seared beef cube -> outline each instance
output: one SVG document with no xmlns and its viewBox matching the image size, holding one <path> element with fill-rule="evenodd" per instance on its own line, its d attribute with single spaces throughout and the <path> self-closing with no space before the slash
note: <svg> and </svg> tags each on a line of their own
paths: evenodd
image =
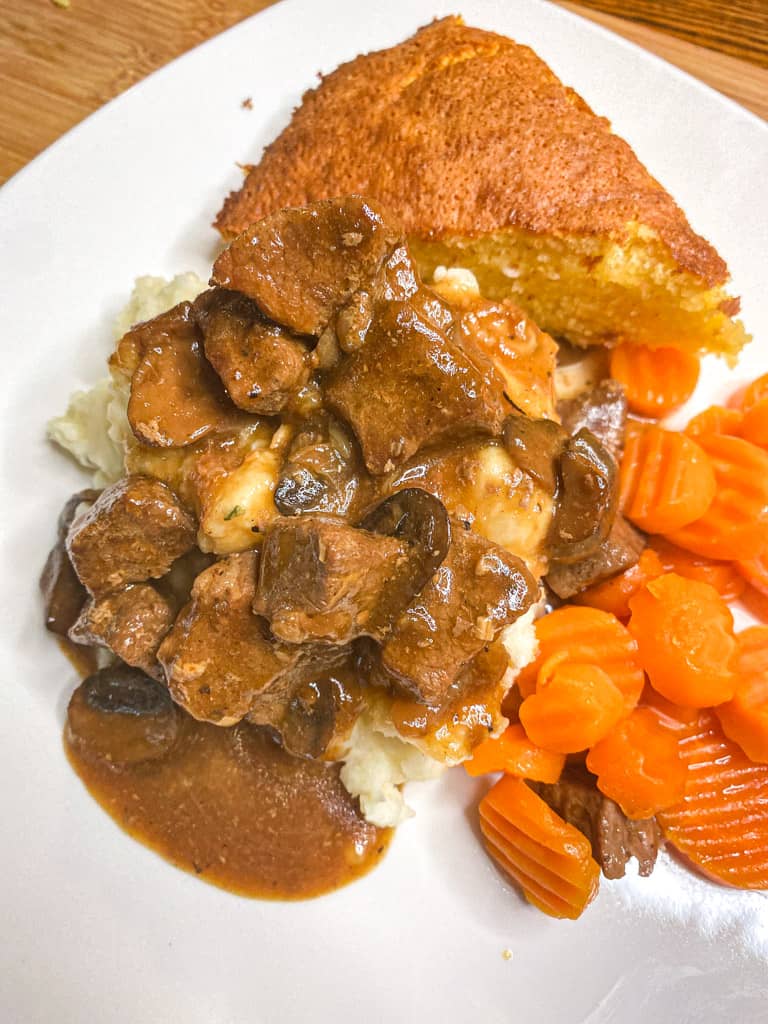
<svg viewBox="0 0 768 1024">
<path fill-rule="evenodd" d="M 612 879 L 624 877 L 626 864 L 632 856 L 637 858 L 640 876 L 651 875 L 663 839 L 661 830 L 655 818 L 639 820 L 628 819 L 616 803 L 600 793 L 591 777 L 570 775 L 553 784 L 532 783 L 532 788 L 564 819 L 585 834 L 592 844 L 593 855 L 601 867 L 605 877 Z"/>
<path fill-rule="evenodd" d="M 578 562 L 565 564 L 554 562 L 550 565 L 546 580 L 550 588 L 562 599 L 570 598 L 591 586 L 618 574 L 636 564 L 645 546 L 645 536 L 637 530 L 621 515 L 617 514 L 608 537 L 602 543 L 596 553 Z"/>
<path fill-rule="evenodd" d="M 493 641 L 503 627 L 513 622 L 529 608 L 537 596 L 537 585 L 522 561 L 501 548 L 453 523 L 452 544 L 447 556 L 432 578 L 400 617 L 383 643 L 382 658 L 385 668 L 396 675 L 403 685 L 425 703 L 441 704 L 449 690 L 470 660 Z"/>
<path fill-rule="evenodd" d="M 221 379 L 232 401 L 240 408 L 251 413 L 270 415 L 280 412 L 308 381 L 310 369 L 306 344 L 262 315 L 254 302 L 242 294 L 221 289 L 214 289 L 203 294 L 194 303 L 195 314 L 203 332 L 205 354 Z"/>
<path fill-rule="evenodd" d="M 621 459 L 624 443 L 627 412 L 627 402 L 623 387 L 618 381 L 607 379 L 577 397 L 559 402 L 557 408 L 563 426 L 568 434 L 574 434 L 584 428 L 590 430 L 607 449 L 618 463 Z"/>
<path fill-rule="evenodd" d="M 153 676 L 162 676 L 156 657 L 158 646 L 173 622 L 173 611 L 168 601 L 149 583 L 132 584 L 97 599 L 89 599 L 69 633 L 70 639 L 79 644 L 106 646 L 127 664 L 136 667 Z"/>
<path fill-rule="evenodd" d="M 167 573 L 175 559 L 186 553 L 195 543 L 195 525 L 193 519 L 166 485 L 150 477 L 128 476 L 104 490 L 94 504 L 72 522 L 67 539 L 67 550 L 78 577 L 92 595 L 99 596 L 126 584 L 161 577 Z"/>
<path fill-rule="evenodd" d="M 214 263 L 213 283 L 243 293 L 253 299 L 267 316 L 297 333 L 319 336 L 332 321 L 340 308 L 361 286 L 374 278 L 385 258 L 398 241 L 399 233 L 386 225 L 376 207 L 358 196 L 319 201 L 303 208 L 282 210 L 256 223 L 236 238 Z"/>
<path fill-rule="evenodd" d="M 390 580 L 407 569 L 407 545 L 397 539 L 353 528 L 341 520 L 321 515 L 306 515 L 275 521 L 266 535 L 262 551 L 258 588 L 253 610 L 269 619 L 273 634 L 293 644 L 316 639 L 344 645 L 353 638 L 380 629 L 376 613 L 384 598 Z"/>
<path fill-rule="evenodd" d="M 74 495 L 67 501 L 58 519 L 56 543 L 49 553 L 40 578 L 40 588 L 44 599 L 46 629 L 65 637 L 76 620 L 88 596 L 73 567 L 66 549 L 66 538 L 70 527 L 81 505 L 90 505 L 97 499 L 99 491 L 85 490 Z"/>
<path fill-rule="evenodd" d="M 191 601 L 180 613 L 157 653 L 173 697 L 195 718 L 224 726 L 236 723 L 247 714 L 258 695 L 296 660 L 297 654 L 270 639 L 266 622 L 252 612 L 258 558 L 256 551 L 249 551 L 228 556 L 201 573 L 193 584 Z"/>
<path fill-rule="evenodd" d="M 480 354 L 462 348 L 422 316 L 410 301 L 381 303 L 362 347 L 345 357 L 328 378 L 326 389 L 327 406 L 350 424 L 359 440 L 367 467 L 373 475 L 389 472 L 412 456 L 423 445 L 460 432 L 499 433 L 506 411 L 502 385 L 489 362 Z"/>
</svg>

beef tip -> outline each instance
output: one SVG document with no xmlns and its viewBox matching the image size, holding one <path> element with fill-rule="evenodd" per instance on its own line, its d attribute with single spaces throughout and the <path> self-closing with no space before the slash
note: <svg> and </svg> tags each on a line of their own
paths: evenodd
<svg viewBox="0 0 768 1024">
<path fill-rule="evenodd" d="M 616 514 L 618 495 L 616 463 L 608 451 L 588 429 L 582 429 L 566 442 L 559 460 L 558 471 L 558 484 L 554 513 L 547 541 L 549 555 L 553 560 L 564 563 L 580 561 L 596 552 L 609 533 Z"/>
<path fill-rule="evenodd" d="M 116 665 L 104 669 L 87 678 L 72 696 L 67 713 L 66 739 L 87 759 L 108 761 L 118 765 L 153 761 L 166 755 L 176 744 L 181 728 L 181 716 L 165 687 L 138 670 L 124 665 Z"/>
<path fill-rule="evenodd" d="M 655 818 L 639 820 L 628 819 L 616 803 L 599 793 L 592 777 L 573 774 L 564 776 L 555 784 L 531 783 L 532 787 L 555 812 L 586 835 L 592 844 L 593 855 L 601 867 L 605 877 L 612 879 L 624 877 L 627 862 L 634 856 L 638 862 L 640 875 L 646 877 L 652 873 L 659 849 L 663 843 L 661 830 Z"/>
<path fill-rule="evenodd" d="M 182 610 L 158 650 L 158 659 L 163 666 L 172 696 L 195 718 L 224 726 L 235 724 L 247 714 L 258 695 L 295 661 L 298 653 L 272 641 L 266 622 L 252 612 L 258 556 L 254 550 L 227 556 L 200 574 L 193 585 L 191 600 Z"/>
<path fill-rule="evenodd" d="M 312 512 L 321 512 L 355 518 L 358 510 L 367 503 L 372 489 L 370 478 L 363 464 L 358 446 L 342 425 L 324 413 L 311 418 L 293 440 L 274 493 L 275 506 L 282 515 L 288 516 Z"/>
<path fill-rule="evenodd" d="M 122 370 L 132 370 L 128 417 L 134 435 L 144 444 L 155 447 L 174 448 L 187 446 L 233 420 L 235 411 L 228 400 L 221 383 L 203 354 L 202 337 L 189 302 L 183 302 L 167 312 L 130 330 L 118 345 L 116 363 Z"/>
<path fill-rule="evenodd" d="M 516 465 L 530 476 L 550 494 L 554 495 L 558 486 L 558 470 L 563 452 L 568 441 L 568 433 L 553 420 L 532 418 L 522 413 L 513 413 L 505 419 L 503 429 L 503 440 L 506 448 Z"/>
<path fill-rule="evenodd" d="M 451 548 L 433 577 L 398 619 L 382 646 L 383 666 L 400 680 L 402 686 L 424 703 L 442 704 L 446 694 L 470 660 L 494 640 L 503 627 L 513 622 L 529 608 L 537 596 L 538 589 L 535 581 L 520 559 L 453 522 Z"/>
<path fill-rule="evenodd" d="M 461 347 L 424 317 L 411 300 L 380 303 L 363 346 L 345 357 L 326 379 L 326 399 L 329 409 L 349 423 L 361 445 L 366 466 L 375 475 L 386 473 L 403 463 L 424 445 L 461 432 L 499 433 L 508 408 L 503 397 L 503 386 L 490 363 L 480 354 Z"/>
<path fill-rule="evenodd" d="M 156 658 L 157 650 L 161 641 L 170 628 L 174 616 L 170 603 L 151 585 L 146 583 L 132 584 L 97 599 L 89 598 L 69 633 L 69 638 L 78 644 L 106 646 L 128 665 L 139 668 L 149 675 L 162 678 L 161 670 Z"/>
<path fill-rule="evenodd" d="M 74 520 L 68 532 L 67 549 L 77 575 L 92 595 L 97 597 L 126 584 L 161 577 L 167 573 L 175 559 L 186 553 L 195 543 L 195 525 L 193 519 L 166 485 L 152 478 L 140 476 L 127 476 L 104 490 L 92 506 Z"/>
<path fill-rule="evenodd" d="M 93 504 L 100 492 L 93 490 L 85 490 L 74 495 L 68 500 L 59 516 L 57 528 L 57 539 L 48 556 L 40 578 L 40 586 L 44 603 L 46 629 L 65 637 L 78 617 L 88 596 L 73 567 L 66 549 L 66 537 L 72 522 L 81 506 Z"/>
<path fill-rule="evenodd" d="M 198 297 L 194 304 L 195 315 L 204 335 L 205 355 L 220 377 L 232 401 L 240 408 L 250 413 L 270 415 L 280 412 L 307 382 L 310 375 L 307 344 L 264 317 L 254 302 L 242 294 L 222 289 L 213 289 Z"/>
<path fill-rule="evenodd" d="M 571 399 L 560 401 L 557 408 L 563 426 L 568 434 L 574 434 L 585 428 L 592 432 L 611 454 L 616 462 L 620 461 L 623 451 L 627 413 L 627 404 L 624 388 L 618 381 L 607 379 L 598 384 L 590 390 Z"/>
<path fill-rule="evenodd" d="M 636 564 L 645 546 L 645 536 L 637 530 L 620 514 L 617 514 L 610 532 L 594 554 L 578 562 L 572 563 L 552 562 L 545 581 L 560 599 L 569 599 L 591 586 L 618 574 Z"/>
<path fill-rule="evenodd" d="M 214 263 L 212 281 L 220 286 L 242 292 L 254 300 L 267 316 L 297 333 L 319 336 L 332 321 L 336 313 L 361 286 L 374 278 L 385 258 L 398 241 L 399 232 L 386 225 L 378 208 L 358 196 L 319 201 L 303 208 L 283 210 L 256 223 L 236 238 Z"/>
<path fill-rule="evenodd" d="M 254 610 L 268 619 L 273 633 L 281 639 L 293 643 L 316 640 L 342 644 L 378 628 L 377 611 L 391 579 L 407 569 L 407 545 L 401 541 L 354 528 L 337 518 L 316 514 L 276 520 L 269 529 L 264 541 Z"/>
</svg>

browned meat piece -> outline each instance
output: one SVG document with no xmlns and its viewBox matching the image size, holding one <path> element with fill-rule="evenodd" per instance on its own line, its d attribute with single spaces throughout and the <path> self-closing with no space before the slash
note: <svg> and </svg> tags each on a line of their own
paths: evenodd
<svg viewBox="0 0 768 1024">
<path fill-rule="evenodd" d="M 100 492 L 93 490 L 85 490 L 74 495 L 68 500 L 58 518 L 56 543 L 49 553 L 40 578 L 40 584 L 45 610 L 45 624 L 47 629 L 65 637 L 77 618 L 88 596 L 73 567 L 66 549 L 66 539 L 69 528 L 80 506 L 84 504 L 92 504 Z"/>
<path fill-rule="evenodd" d="M 67 550 L 77 575 L 93 596 L 100 596 L 126 584 L 163 576 L 167 573 L 175 559 L 186 553 L 195 543 L 195 525 L 191 516 L 179 503 L 173 492 L 164 484 L 148 477 L 128 476 L 104 490 L 94 504 L 72 522 L 67 539 Z"/>
<path fill-rule="evenodd" d="M 373 279 L 386 256 L 398 241 L 398 232 L 387 226 L 377 208 L 360 197 L 349 197 L 322 201 L 303 208 L 283 210 L 254 224 L 235 239 L 214 263 L 213 281 L 220 286 L 242 292 L 256 301 L 262 311 L 273 320 L 299 333 L 319 336 L 332 321 L 340 307 L 363 285 Z"/>
<path fill-rule="evenodd" d="M 157 650 L 161 641 L 170 628 L 174 617 L 171 605 L 151 584 L 132 584 L 97 599 L 90 598 L 83 608 L 78 619 L 69 631 L 69 638 L 79 644 L 106 646 L 127 664 L 141 669 L 150 675 L 162 678 L 161 670 L 156 658 Z"/>
<path fill-rule="evenodd" d="M 560 457 L 558 468 L 558 487 L 553 517 L 547 541 L 550 557 L 557 562 L 578 562 L 594 554 L 608 535 L 615 518 L 618 500 L 617 473 L 616 464 L 608 451 L 588 429 L 582 429 L 567 441 Z"/>
<path fill-rule="evenodd" d="M 265 535 L 254 610 L 268 618 L 273 634 L 293 644 L 315 639 L 343 645 L 356 636 L 381 630 L 377 613 L 390 581 L 408 568 L 407 545 L 396 539 L 353 528 L 337 518 L 316 514 L 276 520 Z"/>
<path fill-rule="evenodd" d="M 568 434 L 574 434 L 584 428 L 589 429 L 607 449 L 616 461 L 620 461 L 623 450 L 627 412 L 627 404 L 623 386 L 615 380 L 607 379 L 575 398 L 559 402 L 557 408 L 563 426 Z"/>
<path fill-rule="evenodd" d="M 247 714 L 258 695 L 295 662 L 299 653 L 274 642 L 270 637 L 266 622 L 252 612 L 258 556 L 254 550 L 228 556 L 200 574 L 193 585 L 191 602 L 180 612 L 173 627 L 160 646 L 158 658 L 164 669 L 172 697 L 196 718 L 224 726 L 235 724 Z"/>
<path fill-rule="evenodd" d="M 310 374 L 307 345 L 284 329 L 264 317 L 254 302 L 242 294 L 222 289 L 213 289 L 198 297 L 194 304 L 195 315 L 204 335 L 205 354 L 221 379 L 231 399 L 240 408 L 251 413 L 271 415 L 282 411 L 290 400 L 308 381 Z"/>
<path fill-rule="evenodd" d="M 549 419 L 536 419 L 520 413 L 513 413 L 504 421 L 503 438 L 505 446 L 516 465 L 530 476 L 550 494 L 554 495 L 558 486 L 558 474 L 561 457 L 568 440 L 568 434 L 559 424 Z"/>
<path fill-rule="evenodd" d="M 188 301 L 155 318 L 133 328 L 120 342 L 112 361 L 114 366 L 131 375 L 131 392 L 128 407 L 128 418 L 135 436 L 144 444 L 166 448 L 183 447 L 230 423 L 235 412 L 228 400 L 220 382 L 204 355 L 201 334 Z"/>
<path fill-rule="evenodd" d="M 504 626 L 513 622 L 531 606 L 537 594 L 537 584 L 522 562 L 504 550 L 454 523 L 452 531 L 453 539 L 448 555 L 431 580 L 401 616 L 382 645 L 383 665 L 424 703 L 441 704 L 447 692 L 469 661 L 494 639 Z"/>
<path fill-rule="evenodd" d="M 626 570 L 637 562 L 645 546 L 645 536 L 628 523 L 621 514 L 617 514 L 608 537 L 602 543 L 596 553 L 578 562 L 568 564 L 553 562 L 550 566 L 546 581 L 550 588 L 562 599 L 571 598 L 590 586 Z"/>
<path fill-rule="evenodd" d="M 478 432 L 498 433 L 509 408 L 503 396 L 503 385 L 490 364 L 481 353 L 463 349 L 423 316 L 411 301 L 380 303 L 363 346 L 345 357 L 327 379 L 326 397 L 329 408 L 350 424 L 360 442 L 366 465 L 373 475 L 388 472 L 411 457 L 420 448 L 449 434 Z"/>
<path fill-rule="evenodd" d="M 632 856 L 637 858 L 640 875 L 645 877 L 652 873 L 663 838 L 657 819 L 631 820 L 626 817 L 616 803 L 601 794 L 597 789 L 592 778 L 574 775 L 565 776 L 556 784 L 531 783 L 532 787 L 561 817 L 584 833 L 591 842 L 594 856 L 606 877 L 612 879 L 624 877 L 626 864 Z"/>
</svg>

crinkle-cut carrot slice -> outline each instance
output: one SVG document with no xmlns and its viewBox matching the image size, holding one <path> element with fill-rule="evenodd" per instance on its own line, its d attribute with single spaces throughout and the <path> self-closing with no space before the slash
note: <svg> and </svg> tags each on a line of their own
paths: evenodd
<svg viewBox="0 0 768 1024">
<path fill-rule="evenodd" d="M 539 782 L 552 783 L 557 782 L 563 770 L 565 759 L 565 755 L 542 749 L 528 738 L 521 724 L 511 724 L 499 737 L 486 739 L 476 747 L 471 758 L 463 763 L 468 774 L 474 777 L 498 771 Z"/>
<path fill-rule="evenodd" d="M 529 902 L 553 917 L 577 919 L 596 894 L 599 884 L 599 867 L 593 858 L 589 841 L 584 835 L 553 812 L 546 803 L 520 779 L 506 775 L 494 785 L 480 803 L 480 826 L 487 852 L 522 890 Z"/>
<path fill-rule="evenodd" d="M 748 384 L 733 396 L 734 400 L 738 396 L 740 396 L 740 403 L 739 407 L 744 410 L 749 409 L 768 397 L 768 374 L 763 374 Z"/>
<path fill-rule="evenodd" d="M 656 553 L 662 564 L 665 572 L 673 572 L 680 576 L 709 584 L 727 601 L 734 600 L 742 594 L 745 586 L 744 578 L 736 563 L 711 559 L 678 547 L 663 537 L 656 536 L 649 539 L 649 544 Z"/>
<path fill-rule="evenodd" d="M 741 602 L 749 613 L 753 615 L 760 623 L 768 623 L 768 595 L 766 595 L 751 586 L 748 585 L 740 596 Z"/>
<path fill-rule="evenodd" d="M 740 436 L 750 442 L 762 447 L 768 447 L 768 398 L 764 398 L 745 408 L 739 432 Z"/>
<path fill-rule="evenodd" d="M 660 812 L 658 818 L 667 840 L 704 873 L 725 884 L 745 889 L 764 889 L 768 887 L 768 765 L 753 763 L 736 744 L 725 736 L 713 712 L 704 711 L 680 743 L 680 753 L 688 771 L 685 793 L 680 802 Z"/>
<path fill-rule="evenodd" d="M 763 594 L 768 596 L 768 552 L 756 558 L 749 560 L 741 560 L 736 562 L 736 569 L 743 579 L 753 588 Z"/>
<path fill-rule="evenodd" d="M 626 342 L 618 345 L 611 351 L 610 376 L 624 384 L 629 409 L 639 415 L 660 418 L 670 413 L 685 403 L 695 390 L 700 370 L 699 358 L 695 355 L 672 347 L 649 348 L 645 346 Z"/>
<path fill-rule="evenodd" d="M 652 424 L 636 424 L 628 428 L 619 476 L 620 508 L 624 515 L 639 528 L 650 533 L 669 533 L 697 520 L 704 515 L 714 499 L 716 487 L 715 475 L 709 458 L 700 445 L 685 434 L 664 429 Z"/>
<path fill-rule="evenodd" d="M 638 706 L 651 709 L 664 726 L 677 732 L 684 732 L 690 729 L 698 719 L 700 712 L 699 708 L 681 706 L 668 700 L 650 685 L 646 683 Z"/>
<path fill-rule="evenodd" d="M 732 700 L 716 708 L 716 714 L 727 737 L 738 744 L 752 761 L 768 763 L 768 626 L 756 626 L 748 629 L 737 635 L 737 645 L 734 668 L 737 679 L 736 691 Z"/>
<path fill-rule="evenodd" d="M 637 563 L 618 575 L 588 588 L 572 598 L 573 603 L 598 609 L 612 614 L 622 621 L 626 621 L 630 614 L 628 599 L 650 580 L 662 574 L 666 571 L 656 552 L 649 547 L 643 550 Z"/>
<path fill-rule="evenodd" d="M 627 713 L 635 707 L 643 688 L 644 676 L 639 660 L 637 644 L 627 629 L 614 615 L 594 608 L 574 606 L 564 606 L 537 620 L 536 628 L 539 650 L 537 658 L 522 670 L 517 681 L 522 693 L 527 696 L 536 691 L 537 678 L 546 662 L 551 668 L 561 662 L 596 666 L 606 673 L 623 696 Z"/>
<path fill-rule="evenodd" d="M 595 665 L 583 665 L 567 662 L 559 665 L 544 686 L 540 672 L 536 693 L 525 699 L 520 707 L 520 719 L 527 735 L 537 746 L 563 754 L 575 753 L 589 748 L 605 736 L 626 712 L 623 696 L 605 672 Z"/>
<path fill-rule="evenodd" d="M 694 439 L 706 434 L 725 434 L 735 436 L 740 436 L 740 428 L 744 417 L 741 410 L 718 405 L 712 405 L 691 419 L 685 429 L 685 433 Z"/>
<path fill-rule="evenodd" d="M 757 446 L 739 438 L 713 434 L 700 437 L 698 442 L 710 458 L 715 474 L 717 488 L 714 499 L 702 517 L 684 527 L 668 533 L 668 539 L 678 546 L 713 559 L 730 560 L 747 560 L 756 558 L 768 549 L 768 453 Z"/>
</svg>

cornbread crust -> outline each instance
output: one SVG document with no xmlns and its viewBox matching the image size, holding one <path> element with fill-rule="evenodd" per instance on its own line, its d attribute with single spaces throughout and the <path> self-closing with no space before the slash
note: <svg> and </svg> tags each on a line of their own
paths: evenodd
<svg viewBox="0 0 768 1024">
<path fill-rule="evenodd" d="M 622 244 L 638 224 L 650 230 L 666 247 L 677 269 L 695 276 L 711 288 L 728 280 L 727 265 L 709 243 L 691 229 L 681 209 L 639 161 L 628 144 L 611 132 L 609 120 L 597 116 L 573 90 L 564 86 L 535 52 L 500 35 L 465 26 L 459 17 L 447 17 L 420 29 L 414 36 L 393 48 L 360 56 L 338 68 L 305 94 L 288 127 L 266 150 L 260 163 L 251 169 L 242 188 L 227 198 L 215 224 L 227 239 L 278 208 L 355 192 L 374 197 L 398 216 L 408 234 L 435 241 L 457 235 L 470 238 L 511 228 L 558 237 L 602 237 Z M 727 316 L 736 309 L 720 307 Z"/>
</svg>

